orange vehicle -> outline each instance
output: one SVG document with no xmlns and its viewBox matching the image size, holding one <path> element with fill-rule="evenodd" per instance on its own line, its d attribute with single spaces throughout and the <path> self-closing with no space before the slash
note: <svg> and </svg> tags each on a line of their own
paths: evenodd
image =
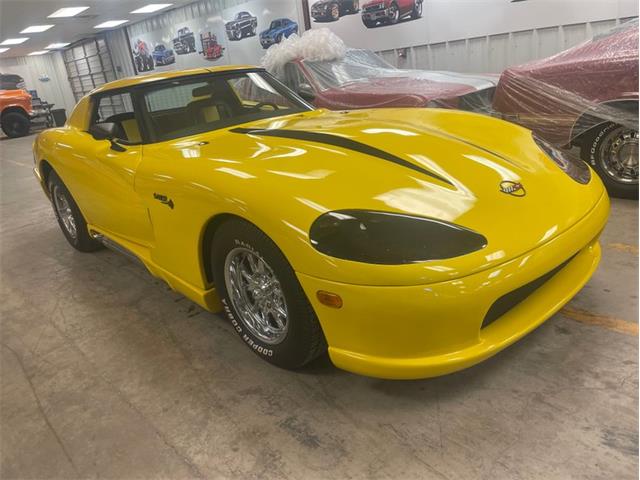
<svg viewBox="0 0 640 480">
<path fill-rule="evenodd" d="M 28 134 L 30 129 L 30 120 L 33 115 L 32 103 L 30 94 L 24 90 L 18 89 L 13 90 L 0 90 L 0 124 L 3 132 L 9 137 L 20 137 Z"/>
</svg>

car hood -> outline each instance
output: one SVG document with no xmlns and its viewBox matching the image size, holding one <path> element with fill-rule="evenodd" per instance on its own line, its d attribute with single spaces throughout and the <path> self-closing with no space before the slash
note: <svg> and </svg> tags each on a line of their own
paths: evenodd
<svg viewBox="0 0 640 480">
<path fill-rule="evenodd" d="M 494 88 L 497 82 L 497 78 L 489 76 L 456 74 L 452 72 L 425 72 L 421 75 L 407 76 L 391 76 L 368 79 L 360 81 L 355 81 L 345 84 L 335 91 L 346 95 L 355 94 L 372 95 L 378 97 L 383 104 L 391 104 L 395 106 L 422 106 L 432 100 L 456 98 L 471 93 Z M 379 106 L 372 103 L 371 107 Z"/>
<path fill-rule="evenodd" d="M 175 148 L 191 150 L 185 156 L 203 163 L 198 183 L 241 206 L 241 214 L 260 226 L 265 218 L 280 217 L 281 239 L 273 232 L 277 244 L 306 235 L 311 225 L 324 212 L 343 209 L 365 209 L 430 217 L 460 225 L 484 235 L 489 243 L 482 251 L 444 261 L 425 262 L 434 269 L 422 268 L 412 279 L 416 284 L 443 280 L 489 268 L 521 255 L 549 241 L 568 229 L 586 215 L 603 195 L 603 186 L 595 174 L 588 185 L 579 184 L 563 172 L 533 142 L 530 131 L 512 124 L 480 115 L 442 109 L 386 109 L 337 112 L 321 110 L 250 123 L 198 136 L 186 148 L 184 140 L 175 144 Z M 385 269 L 377 279 L 370 267 L 365 273 L 353 268 L 340 273 L 342 281 L 390 284 L 407 283 L 406 277 L 395 278 Z M 526 196 L 515 196 L 501 192 L 500 186 L 503 181 L 520 182 L 524 187 Z"/>
</svg>

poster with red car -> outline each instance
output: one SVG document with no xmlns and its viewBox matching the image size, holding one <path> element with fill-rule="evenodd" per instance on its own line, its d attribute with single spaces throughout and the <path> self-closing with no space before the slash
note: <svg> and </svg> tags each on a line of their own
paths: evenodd
<svg viewBox="0 0 640 480">
<path fill-rule="evenodd" d="M 341 38 L 350 46 L 377 50 L 400 47 L 412 44 L 427 42 L 426 23 L 424 14 L 425 0 L 308 0 L 311 28 L 329 28 Z"/>
</svg>

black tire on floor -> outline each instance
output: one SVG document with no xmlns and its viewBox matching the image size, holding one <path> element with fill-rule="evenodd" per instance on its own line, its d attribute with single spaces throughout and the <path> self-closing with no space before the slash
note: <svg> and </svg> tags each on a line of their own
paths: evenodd
<svg viewBox="0 0 640 480">
<path fill-rule="evenodd" d="M 610 195 L 617 198 L 638 199 L 638 187 L 637 178 L 635 183 L 625 183 L 617 180 L 605 170 L 602 159 L 606 152 L 602 151 L 610 147 L 607 139 L 618 131 L 622 132 L 628 129 L 612 122 L 608 122 L 594 128 L 585 134 L 580 144 L 581 150 L 581 158 L 590 165 L 596 171 L 606 187 Z M 636 134 L 635 132 L 637 142 L 637 131 Z"/>
<path fill-rule="evenodd" d="M 297 279 L 295 273 L 283 254 L 273 241 L 260 230 L 248 222 L 238 219 L 232 219 L 223 224 L 216 233 L 211 246 L 212 268 L 215 284 L 223 303 L 226 314 L 240 337 L 254 353 L 270 363 L 282 368 L 291 369 L 300 368 L 315 359 L 326 350 L 326 342 L 321 328 L 314 311 Z M 270 267 L 278 281 L 285 299 L 287 315 L 287 328 L 284 339 L 275 344 L 265 342 L 253 333 L 239 314 L 229 294 L 225 274 L 226 262 L 229 255 L 238 249 L 245 249 L 258 256 Z"/>
<path fill-rule="evenodd" d="M 86 222 L 72 196 L 62 181 L 54 171 L 49 174 L 48 183 L 48 191 L 50 192 L 53 209 L 61 229 L 65 237 L 71 246 L 82 252 L 92 252 L 103 248 L 102 244 L 90 237 Z M 75 223 L 75 228 L 76 234 L 74 236 L 65 225 L 57 206 L 56 199 L 56 195 L 64 197 L 68 205 Z"/>
<path fill-rule="evenodd" d="M 15 138 L 24 136 L 28 134 L 30 129 L 30 122 L 29 118 L 25 113 L 15 112 L 8 112 L 2 115 L 1 126 L 2 130 L 8 137 Z"/>
</svg>

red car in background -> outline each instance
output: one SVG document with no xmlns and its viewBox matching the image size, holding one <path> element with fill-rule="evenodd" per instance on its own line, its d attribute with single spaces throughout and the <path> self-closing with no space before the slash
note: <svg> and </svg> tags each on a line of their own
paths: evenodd
<svg viewBox="0 0 640 480">
<path fill-rule="evenodd" d="M 308 101 L 319 107 L 333 110 L 396 107 L 434 107 L 457 108 L 474 111 L 487 111 L 490 107 L 498 77 L 490 75 L 475 75 L 438 71 L 414 70 L 401 70 L 390 65 L 372 51 L 349 48 L 343 58 L 325 61 L 311 61 L 299 58 L 289 62 L 272 72 L 284 83 Z"/>
<path fill-rule="evenodd" d="M 582 44 L 550 57 L 507 69 L 502 73 L 493 101 L 494 110 L 505 119 L 521 124 L 547 140 L 560 146 L 578 146 L 582 157 L 598 172 L 612 195 L 628 198 L 638 197 L 638 21 L 632 21 Z"/>
</svg>

